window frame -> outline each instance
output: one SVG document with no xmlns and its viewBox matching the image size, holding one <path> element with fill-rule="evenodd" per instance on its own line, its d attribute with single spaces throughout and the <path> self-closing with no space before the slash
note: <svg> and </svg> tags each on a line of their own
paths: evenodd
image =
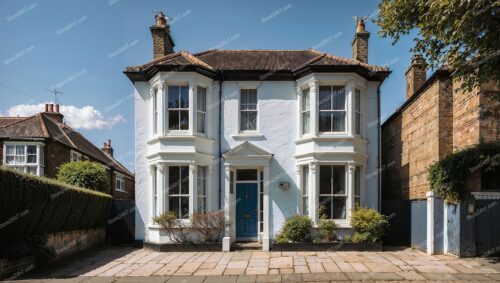
<svg viewBox="0 0 500 283">
<path fill-rule="evenodd" d="M 3 147 L 3 165 L 16 171 L 21 173 L 34 175 L 37 176 L 43 176 L 44 160 L 44 144 L 31 142 L 4 142 Z M 7 147 L 14 146 L 14 154 L 8 154 Z M 23 147 L 23 154 L 17 154 L 17 147 Z M 29 147 L 35 147 L 35 153 L 29 153 L 28 150 Z M 28 162 L 30 156 L 35 156 L 36 162 Z M 14 157 L 14 163 L 8 163 L 7 161 L 8 157 Z M 18 157 L 23 157 L 24 162 L 17 162 L 16 159 Z M 35 172 L 29 170 L 31 169 L 35 169 Z"/>
<path fill-rule="evenodd" d="M 157 88 L 153 90 L 152 99 L 153 125 L 152 124 L 153 130 L 153 135 L 157 135 L 158 133 L 158 118 L 159 120 L 158 94 L 159 90 Z"/>
<path fill-rule="evenodd" d="M 122 174 L 115 173 L 115 190 L 121 192 L 125 192 L 126 194 L 125 180 L 125 176 L 121 175 Z M 122 185 L 123 186 L 119 186 L 120 182 Z"/>
<path fill-rule="evenodd" d="M 197 87 L 196 98 L 197 102 L 196 109 L 196 123 L 197 129 L 196 127 L 196 132 L 200 134 L 207 135 L 207 93 L 208 91 L 206 87 L 198 85 Z M 204 98 L 203 101 L 204 109 L 200 109 L 200 89 L 204 89 L 204 93 L 203 94 Z M 203 121 L 203 131 L 200 131 L 200 115 L 203 117 L 201 121 Z"/>
<path fill-rule="evenodd" d="M 348 101 L 347 85 L 326 84 L 322 84 L 318 86 L 317 95 L 317 124 L 316 126 L 320 134 L 336 134 L 340 133 L 343 134 L 347 133 L 348 129 L 347 127 L 348 123 L 348 111 L 347 107 Z M 334 131 L 334 120 L 331 115 L 330 127 L 328 131 L 322 131 L 321 126 L 321 113 L 330 113 L 330 115 L 334 113 L 343 113 L 344 117 L 343 130 L 341 131 Z M 334 102 L 333 97 L 335 88 L 343 89 L 344 93 L 343 92 L 344 98 L 343 109 L 334 109 L 333 104 Z M 330 109 L 321 109 L 321 88 L 325 87 L 330 87 Z"/>
<path fill-rule="evenodd" d="M 80 153 L 73 150 L 70 150 L 70 162 L 75 162 L 82 161 L 83 159 L 83 155 Z M 73 159 L 74 156 L 76 156 L 76 160 Z"/>
<path fill-rule="evenodd" d="M 306 135 L 311 134 L 311 92 L 309 87 L 302 89 L 301 102 L 301 106 L 300 110 L 301 116 L 301 131 L 302 135 Z M 307 127 L 307 131 L 305 131 L 306 126 L 305 122 L 305 118 L 307 114 L 308 120 Z M 306 104 L 305 98 L 307 95 L 307 102 Z"/>
<path fill-rule="evenodd" d="M 353 96 L 354 103 L 353 107 L 354 115 L 354 119 L 353 123 L 354 127 L 354 134 L 358 136 L 362 136 L 362 118 L 361 103 L 362 101 L 361 96 L 362 98 L 361 90 L 357 88 L 354 88 L 354 98 Z"/>
<path fill-rule="evenodd" d="M 329 198 L 331 202 L 335 198 L 344 198 L 344 205 L 345 209 L 344 214 L 344 218 L 332 218 L 333 214 L 333 210 L 330 211 L 329 219 L 336 221 L 344 221 L 348 220 L 348 207 L 349 209 L 348 203 L 350 200 L 348 184 L 349 183 L 348 178 L 348 169 L 346 165 L 332 164 L 320 164 L 316 170 L 319 170 L 318 185 L 317 183 L 318 189 L 318 197 L 317 208 L 319 212 L 319 210 L 321 203 L 320 199 L 323 197 Z M 343 169 L 344 194 L 333 193 L 334 189 L 334 179 L 333 168 L 336 167 Z M 327 194 L 321 193 L 321 167 L 329 167 L 331 171 L 330 172 L 330 193 Z"/>
<path fill-rule="evenodd" d="M 254 133 L 258 132 L 259 127 L 258 110 L 259 101 L 257 88 L 241 88 L 240 90 L 239 103 L 239 107 L 238 116 L 239 114 L 238 128 L 240 133 Z M 253 112 L 255 112 L 255 129 L 243 129 L 243 119 L 244 115 L 243 114 L 244 112 L 248 113 Z M 248 102 L 244 104 L 243 101 L 243 95 L 245 91 L 247 96 L 248 95 L 253 94 L 255 95 L 255 109 L 242 109 L 244 105 L 249 106 L 254 104 Z"/>
<path fill-rule="evenodd" d="M 167 92 L 165 103 L 165 114 L 166 126 L 169 132 L 186 132 L 190 130 L 190 108 L 192 103 L 193 103 L 190 99 L 190 94 L 189 96 L 190 89 L 189 85 L 181 84 L 172 84 L 166 86 Z M 177 96 L 178 96 L 179 107 L 170 107 L 169 102 L 170 96 L 172 95 L 171 88 L 178 88 Z M 171 128 L 170 122 L 171 118 L 171 112 L 175 111 L 178 112 L 178 119 L 177 128 Z M 187 106 L 185 105 L 183 109 L 181 106 L 182 92 L 182 88 L 186 88 L 187 92 Z M 187 112 L 187 117 L 186 128 L 181 128 L 181 122 L 182 112 Z"/>
<path fill-rule="evenodd" d="M 165 189 L 165 204 L 164 208 L 165 212 L 169 212 L 173 210 L 170 209 L 170 198 L 178 198 L 179 204 L 178 209 L 180 210 L 176 212 L 179 217 L 178 220 L 189 220 L 191 216 L 190 214 L 191 198 L 194 196 L 191 196 L 189 190 L 191 169 L 190 171 L 189 165 L 185 164 L 180 164 L 178 165 L 172 164 L 165 167 L 167 178 Z M 171 178 L 170 169 L 174 167 L 178 167 L 179 173 L 177 182 L 180 186 L 177 192 L 179 193 L 172 194 L 171 183 Z M 187 186 L 188 188 L 187 193 L 182 194 L 182 170 L 183 166 L 187 168 Z M 181 201 L 183 197 L 188 199 L 187 203 L 188 205 L 187 209 L 188 213 L 187 212 L 187 217 L 182 217 L 182 203 Z"/>
<path fill-rule="evenodd" d="M 197 213 L 205 213 L 208 211 L 207 206 L 207 176 L 208 166 L 198 166 L 197 169 L 197 190 L 196 194 L 197 200 L 197 207 L 196 209 Z M 200 194 L 200 184 L 202 184 L 203 188 Z M 200 209 L 200 203 L 201 203 L 205 204 L 202 206 L 201 212 Z M 203 171 L 203 174 L 199 174 L 202 173 Z"/>
<path fill-rule="evenodd" d="M 361 189 L 362 187 L 361 182 L 362 178 L 361 180 L 362 171 L 361 166 L 357 165 L 355 168 L 354 177 L 354 184 L 353 191 L 354 205 L 353 209 L 357 208 L 355 207 L 361 206 Z"/>
<path fill-rule="evenodd" d="M 301 207 L 302 215 L 309 215 L 309 209 L 310 211 L 309 202 L 310 187 L 309 182 L 309 165 L 302 165 L 301 168 L 302 179 L 301 180 L 301 200 L 302 204 Z M 304 204 L 306 203 L 307 207 L 305 210 Z"/>
<path fill-rule="evenodd" d="M 154 168 L 152 170 L 152 214 L 154 216 L 152 217 L 160 215 L 158 213 L 158 182 L 157 177 L 158 173 L 158 169 L 155 165 Z"/>
</svg>

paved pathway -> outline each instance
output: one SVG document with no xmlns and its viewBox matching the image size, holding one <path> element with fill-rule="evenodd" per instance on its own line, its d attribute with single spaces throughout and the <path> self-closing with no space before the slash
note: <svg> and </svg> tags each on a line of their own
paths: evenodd
<svg viewBox="0 0 500 283">
<path fill-rule="evenodd" d="M 306 282 L 353 281 L 371 280 L 376 281 L 431 281 L 435 280 L 456 281 L 487 281 L 496 282 L 500 281 L 500 264 L 487 259 L 461 259 L 450 256 L 430 256 L 420 251 L 409 248 L 391 251 L 377 252 L 272 252 L 252 251 L 230 252 L 188 252 L 168 253 L 137 249 L 108 247 L 46 273 L 36 275 L 28 282 L 183 282 L 187 283 L 206 282 Z"/>
</svg>

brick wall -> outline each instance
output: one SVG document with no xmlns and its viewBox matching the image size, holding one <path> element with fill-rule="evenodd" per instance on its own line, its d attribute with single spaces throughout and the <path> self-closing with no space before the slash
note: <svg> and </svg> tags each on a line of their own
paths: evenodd
<svg viewBox="0 0 500 283">
<path fill-rule="evenodd" d="M 57 176 L 58 168 L 61 165 L 70 161 L 70 149 L 58 142 L 52 141 L 47 141 L 44 148 L 44 161 L 45 165 L 44 172 L 45 177 L 54 178 Z"/>
<path fill-rule="evenodd" d="M 382 173 L 382 179 L 383 195 L 384 199 L 423 199 L 429 188 L 427 169 L 430 164 L 438 159 L 442 155 L 451 150 L 449 146 L 444 145 L 442 141 L 452 140 L 452 127 L 445 122 L 452 119 L 450 96 L 441 94 L 448 92 L 451 87 L 450 83 L 445 80 L 438 79 L 432 84 L 401 112 L 399 116 L 384 124 L 382 131 L 382 160 L 386 167 Z"/>
<path fill-rule="evenodd" d="M 382 187 L 384 199 L 422 199 L 430 189 L 428 181 L 428 168 L 431 163 L 441 159 L 453 152 L 481 142 L 492 142 L 500 140 L 500 106 L 483 93 L 488 90 L 500 90 L 498 85 L 484 85 L 471 91 L 464 91 L 460 89 L 460 82 L 452 81 L 447 77 L 440 76 L 422 93 L 397 115 L 384 124 L 382 128 Z M 479 171 L 467 178 L 465 189 L 469 191 L 478 191 L 481 187 L 481 175 Z"/>
</svg>

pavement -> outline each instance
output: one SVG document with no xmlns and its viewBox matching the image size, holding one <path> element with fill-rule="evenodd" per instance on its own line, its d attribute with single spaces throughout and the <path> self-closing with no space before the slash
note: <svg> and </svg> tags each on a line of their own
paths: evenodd
<svg viewBox="0 0 500 283">
<path fill-rule="evenodd" d="M 103 247 L 69 262 L 60 263 L 52 269 L 32 272 L 19 277 L 15 282 L 144 282 L 222 283 L 231 282 L 298 282 L 375 281 L 380 282 L 411 281 L 500 282 L 500 261 L 486 258 L 459 258 L 449 255 L 428 255 L 421 251 L 410 248 L 397 248 L 381 252 L 337 252 L 333 251 L 315 252 L 273 252 L 251 251 L 219 252 L 157 252 L 148 250 L 117 247 Z"/>
</svg>

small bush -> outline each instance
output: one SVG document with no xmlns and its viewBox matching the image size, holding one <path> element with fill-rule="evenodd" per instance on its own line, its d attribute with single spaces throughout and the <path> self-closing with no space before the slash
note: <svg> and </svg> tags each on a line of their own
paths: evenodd
<svg viewBox="0 0 500 283">
<path fill-rule="evenodd" d="M 294 215 L 287 219 L 284 224 L 280 232 L 276 235 L 275 240 L 277 243 L 298 242 L 303 242 L 310 241 L 310 232 L 312 225 L 312 221 L 308 216 L 298 215 Z"/>
<path fill-rule="evenodd" d="M 176 243 L 181 243 L 188 242 L 189 236 L 188 238 L 189 232 L 186 226 L 183 221 L 177 218 L 177 213 L 170 211 L 168 211 L 157 216 L 153 218 L 153 222 L 159 225 L 166 232 L 168 236 L 171 240 Z"/>
<path fill-rule="evenodd" d="M 218 242 L 221 238 L 226 224 L 230 225 L 225 219 L 224 211 L 212 211 L 214 212 L 201 213 L 197 213 L 193 214 L 192 221 L 192 226 L 199 235 L 202 242 Z"/>
<path fill-rule="evenodd" d="M 319 220 L 319 224 L 318 226 L 320 235 L 323 240 L 330 241 L 335 238 L 335 231 L 337 227 L 334 221 L 329 219 L 321 219 Z"/>
<path fill-rule="evenodd" d="M 160 225 L 174 243 L 185 243 L 194 242 L 199 239 L 202 242 L 217 242 L 221 240 L 226 223 L 225 216 L 223 211 L 216 211 L 204 213 L 194 213 L 190 223 L 180 219 L 177 219 L 177 214 L 173 212 L 169 211 L 153 218 L 154 223 Z"/>
<path fill-rule="evenodd" d="M 354 230 L 351 240 L 354 242 L 377 242 L 381 241 L 382 237 L 385 233 L 385 231 L 388 227 L 389 223 L 385 216 L 381 214 L 377 211 L 373 209 L 358 207 L 353 212 L 351 218 L 351 224 Z"/>
<path fill-rule="evenodd" d="M 72 185 L 97 191 L 105 193 L 109 193 L 110 189 L 110 185 L 108 176 L 104 167 L 100 164 L 94 162 L 86 161 L 80 161 L 76 162 L 69 162 L 64 164 L 59 167 L 57 175 L 57 179 L 62 182 Z"/>
</svg>

